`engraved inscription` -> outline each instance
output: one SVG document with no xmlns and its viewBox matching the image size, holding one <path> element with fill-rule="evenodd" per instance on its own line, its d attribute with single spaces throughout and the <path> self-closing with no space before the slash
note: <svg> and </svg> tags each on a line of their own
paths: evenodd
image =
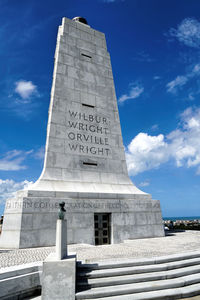
<svg viewBox="0 0 200 300">
<path fill-rule="evenodd" d="M 68 142 L 68 151 L 73 152 L 80 154 L 104 157 L 108 157 L 111 156 L 111 151 L 109 139 L 110 130 L 109 127 L 109 121 L 107 117 L 93 114 L 89 113 L 89 114 L 71 110 L 67 111 L 69 117 L 67 125 L 69 130 L 67 134 Z"/>
<path fill-rule="evenodd" d="M 101 202 L 94 202 L 96 203 L 89 201 L 80 201 L 76 202 L 72 201 L 73 202 L 67 202 L 66 201 L 65 206 L 68 211 L 85 210 L 87 211 L 99 209 L 106 210 L 111 210 L 115 209 L 120 211 L 130 209 L 129 205 L 125 202 L 124 201 L 116 202 L 107 202 L 109 203 Z M 28 210 L 31 209 L 31 211 L 36 210 L 43 211 L 41 210 L 50 211 L 57 211 L 59 207 L 59 201 L 55 201 L 51 202 L 45 200 L 33 201 L 29 200 L 23 201 L 11 201 L 11 200 L 6 202 L 6 210 L 23 208 Z"/>
</svg>

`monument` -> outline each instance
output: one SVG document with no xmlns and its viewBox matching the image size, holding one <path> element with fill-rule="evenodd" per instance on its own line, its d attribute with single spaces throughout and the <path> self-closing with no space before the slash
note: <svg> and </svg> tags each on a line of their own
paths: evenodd
<svg viewBox="0 0 200 300">
<path fill-rule="evenodd" d="M 107 48 L 104 34 L 91 28 L 84 18 L 78 17 L 71 20 L 64 17 L 58 32 L 48 123 L 44 167 L 41 175 L 37 182 L 26 190 L 18 191 L 15 198 L 7 200 L 5 209 L 3 229 L 0 240 L 0 247 L 13 248 L 19 248 L 43 246 L 50 246 L 55 244 L 57 210 L 61 201 L 65 201 L 66 215 L 68 222 L 68 243 L 87 243 L 96 245 L 122 242 L 123 240 L 128 239 L 163 236 L 164 234 L 159 200 L 152 200 L 151 195 L 145 193 L 138 189 L 131 181 L 128 175 L 122 138 L 110 58 Z"/>
</svg>

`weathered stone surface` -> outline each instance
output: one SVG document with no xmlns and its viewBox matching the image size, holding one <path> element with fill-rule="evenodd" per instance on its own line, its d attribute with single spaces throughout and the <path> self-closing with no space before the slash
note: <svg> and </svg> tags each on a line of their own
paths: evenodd
<svg viewBox="0 0 200 300">
<path fill-rule="evenodd" d="M 128 196 L 133 199 L 121 198 L 119 194 L 95 193 L 81 193 L 69 194 L 65 192 L 52 193 L 52 195 L 37 191 L 29 191 L 31 196 L 23 198 L 21 202 L 7 201 L 7 207 L 5 211 L 9 217 L 8 221 L 13 218 L 13 214 L 8 212 L 14 207 L 19 206 L 23 208 L 22 221 L 18 226 L 11 227 L 12 223 L 8 224 L 6 232 L 1 233 L 3 238 L 5 233 L 5 238 L 9 236 L 9 241 L 6 241 L 7 247 L 14 248 L 19 248 L 42 246 L 50 246 L 55 244 L 56 220 L 60 199 L 65 202 L 66 212 L 66 218 L 68 221 L 68 243 L 83 243 L 94 244 L 94 212 L 103 212 L 112 213 L 112 225 L 113 227 L 111 239 L 112 243 L 119 243 L 126 239 L 148 237 L 163 236 L 163 228 L 161 224 L 160 204 L 159 201 L 151 200 L 145 195 L 123 195 Z M 13 233 L 19 233 L 20 227 L 20 234 L 16 240 L 12 238 Z M 0 247 L 6 247 L 3 242 Z"/>
<path fill-rule="evenodd" d="M 56 230 L 56 258 L 57 260 L 61 260 L 67 257 L 67 252 L 68 254 L 67 247 L 67 220 L 62 219 L 58 219 L 57 221 Z"/>
<path fill-rule="evenodd" d="M 6 247 L 17 248 L 55 245 L 56 214 L 58 209 L 59 200 L 65 201 L 67 210 L 66 216 L 69 220 L 68 233 L 69 243 L 87 243 L 94 244 L 94 213 L 112 213 L 112 230 L 111 243 L 117 243 L 129 238 L 152 237 L 164 235 L 159 202 L 151 199 L 151 195 L 145 193 L 138 189 L 131 181 L 128 175 L 122 138 L 117 103 L 109 54 L 106 46 L 105 35 L 84 24 L 64 18 L 62 24 L 59 28 L 55 57 L 55 63 L 50 104 L 44 165 L 42 173 L 39 179 L 28 191 L 18 192 L 16 199 L 7 200 L 2 235 L 0 241 L 0 247 Z"/>
<path fill-rule="evenodd" d="M 60 190 L 69 191 L 65 182 L 72 181 L 75 189 L 79 190 L 79 186 L 76 182 L 88 182 L 85 186 L 86 191 L 92 189 L 91 182 L 95 182 L 99 184 L 98 190 L 109 190 L 109 185 L 113 184 L 112 189 L 119 193 L 118 185 L 126 194 L 130 188 L 137 194 L 145 194 L 133 186 L 128 176 L 122 140 L 119 119 L 109 54 L 106 48 L 105 36 L 102 34 L 83 24 L 64 18 L 62 24 L 59 28 L 55 59 L 55 66 L 50 107 L 50 111 L 47 132 L 47 147 L 45 155 L 45 161 L 43 173 L 33 188 L 37 190 L 43 190 L 47 183 L 45 190 Z M 97 166 L 83 165 L 88 159 L 97 164 Z M 119 182 L 119 175 L 125 175 L 123 182 Z M 102 101 L 104 105 L 102 108 Z"/>
<path fill-rule="evenodd" d="M 43 264 L 42 285 L 42 300 L 55 300 L 53 299 L 62 300 L 75 300 L 75 285 L 76 261 L 76 257 L 68 258 L 60 261 L 55 259 L 54 253 L 47 258 Z"/>
<path fill-rule="evenodd" d="M 35 295 L 37 290 L 39 293 L 41 290 L 41 279 L 40 279 L 42 272 L 42 263 L 32 263 L 30 264 L 22 265 L 18 266 L 1 269 L 0 276 L 0 283 L 1 299 L 19 299 L 19 298 L 23 299 L 27 296 Z"/>
</svg>

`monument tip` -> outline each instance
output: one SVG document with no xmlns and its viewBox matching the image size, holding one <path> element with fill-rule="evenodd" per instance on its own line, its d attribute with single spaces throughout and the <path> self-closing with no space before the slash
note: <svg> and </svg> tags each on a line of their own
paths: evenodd
<svg viewBox="0 0 200 300">
<path fill-rule="evenodd" d="M 78 22 L 88 25 L 88 23 L 86 19 L 82 17 L 78 16 L 79 17 L 75 17 L 71 20 Z"/>
</svg>

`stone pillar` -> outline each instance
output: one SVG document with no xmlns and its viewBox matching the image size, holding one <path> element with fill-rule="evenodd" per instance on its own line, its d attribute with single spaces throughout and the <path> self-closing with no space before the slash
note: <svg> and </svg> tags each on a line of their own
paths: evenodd
<svg viewBox="0 0 200 300">
<path fill-rule="evenodd" d="M 67 257 L 67 220 L 58 219 L 57 221 L 56 234 L 56 256 L 57 260 L 61 260 Z"/>
<path fill-rule="evenodd" d="M 56 231 L 56 252 L 49 255 L 43 264 L 42 285 L 42 300 L 75 300 L 75 296 L 76 276 L 75 277 L 76 269 L 76 255 L 68 256 L 67 249 L 67 220 L 64 219 L 65 213 L 65 203 L 63 202 L 59 204 L 60 208 L 58 216 Z"/>
</svg>

